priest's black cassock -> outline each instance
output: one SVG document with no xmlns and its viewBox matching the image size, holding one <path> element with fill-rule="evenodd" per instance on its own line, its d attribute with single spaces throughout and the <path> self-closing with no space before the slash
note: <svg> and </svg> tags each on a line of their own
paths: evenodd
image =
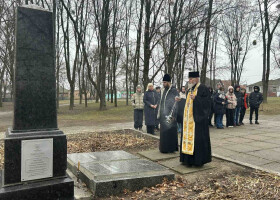
<svg viewBox="0 0 280 200">
<path fill-rule="evenodd" d="M 160 128 L 160 143 L 159 148 L 160 152 L 165 153 L 171 153 L 175 151 L 178 151 L 178 139 L 177 124 L 176 119 L 171 123 L 168 123 L 166 117 L 170 114 L 175 102 L 175 97 L 178 96 L 178 92 L 174 86 L 170 86 L 169 88 L 164 88 L 161 92 L 161 97 L 159 110 Z M 177 114 L 177 110 L 175 105 L 173 116 L 176 118 Z"/>
<path fill-rule="evenodd" d="M 208 120 L 208 116 L 211 102 L 209 89 L 204 85 L 200 84 L 197 88 L 196 98 L 193 101 L 193 108 L 192 106 L 193 114 L 193 120 L 195 124 L 194 129 L 194 146 L 192 154 L 187 154 L 182 152 L 183 140 L 183 133 L 181 134 L 180 157 L 180 162 L 186 165 L 190 166 L 192 165 L 197 166 L 201 166 L 206 163 L 211 162 L 211 148 L 209 132 Z M 180 109 L 177 113 L 184 116 L 185 109 Z M 195 89 L 197 85 L 195 85 L 191 90 Z M 188 90 L 187 97 L 190 92 L 190 90 Z M 184 123 L 184 120 L 180 123 Z M 188 103 L 186 100 L 186 105 Z"/>
</svg>

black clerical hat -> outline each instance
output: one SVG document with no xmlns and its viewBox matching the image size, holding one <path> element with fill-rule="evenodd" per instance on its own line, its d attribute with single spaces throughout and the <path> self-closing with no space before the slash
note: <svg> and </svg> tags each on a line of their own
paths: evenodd
<svg viewBox="0 0 280 200">
<path fill-rule="evenodd" d="M 170 82 L 171 82 L 171 78 L 169 74 L 165 74 L 163 78 L 163 81 Z"/>
<path fill-rule="evenodd" d="M 189 78 L 198 78 L 199 76 L 199 72 L 198 71 L 196 72 L 189 72 Z"/>
</svg>

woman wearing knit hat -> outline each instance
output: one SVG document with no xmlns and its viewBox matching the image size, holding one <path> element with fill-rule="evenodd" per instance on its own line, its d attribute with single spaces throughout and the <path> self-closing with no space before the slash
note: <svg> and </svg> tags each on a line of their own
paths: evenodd
<svg viewBox="0 0 280 200">
<path fill-rule="evenodd" d="M 228 101 L 226 113 L 227 118 L 227 122 L 226 126 L 231 128 L 232 127 L 234 126 L 234 119 L 235 109 L 237 105 L 237 99 L 234 93 L 234 88 L 231 86 L 229 86 L 228 89 L 228 91 L 226 95 L 227 103 Z"/>
</svg>

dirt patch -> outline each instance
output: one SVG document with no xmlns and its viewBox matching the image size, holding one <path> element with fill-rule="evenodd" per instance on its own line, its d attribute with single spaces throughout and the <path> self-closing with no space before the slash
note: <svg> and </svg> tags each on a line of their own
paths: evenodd
<svg viewBox="0 0 280 200">
<path fill-rule="evenodd" d="M 157 148 L 159 142 L 158 140 L 141 134 L 137 134 L 133 131 L 127 130 L 119 130 L 121 131 L 102 132 L 67 135 L 67 139 L 68 153 L 90 152 L 101 151 L 122 150 L 134 153 L 138 152 L 142 150 L 145 150 L 153 148 Z"/>
<path fill-rule="evenodd" d="M 242 199 L 279 199 L 280 197 L 279 188 L 280 190 L 280 178 L 270 174 L 257 171 L 252 172 L 246 170 L 246 173 L 240 172 L 219 175 L 214 177 L 204 177 L 204 179 L 198 179 L 194 182 L 190 182 L 187 177 L 177 176 L 176 181 L 166 181 L 163 183 L 151 188 L 145 188 L 141 190 L 133 192 L 125 191 L 123 195 L 117 197 L 103 198 L 104 199 L 122 199 L 126 200 L 131 199 L 187 199 L 191 200 L 204 199 L 233 199 L 237 200 Z"/>
</svg>

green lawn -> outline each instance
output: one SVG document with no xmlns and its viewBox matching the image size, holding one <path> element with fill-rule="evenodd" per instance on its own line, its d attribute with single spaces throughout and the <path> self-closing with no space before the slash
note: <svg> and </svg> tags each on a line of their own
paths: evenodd
<svg viewBox="0 0 280 200">
<path fill-rule="evenodd" d="M 105 122 L 103 121 L 118 122 L 129 121 L 133 120 L 133 109 L 131 105 L 127 106 L 125 105 L 125 101 L 119 101 L 118 103 L 118 107 L 114 107 L 114 105 L 109 102 L 107 102 L 107 110 L 101 111 L 99 109 L 99 103 L 97 103 L 93 102 L 89 103 L 87 108 L 85 108 L 84 104 L 75 104 L 74 110 L 69 110 L 69 106 L 61 106 L 58 110 L 58 119 L 61 120 L 88 120 L 96 122 Z"/>
</svg>

